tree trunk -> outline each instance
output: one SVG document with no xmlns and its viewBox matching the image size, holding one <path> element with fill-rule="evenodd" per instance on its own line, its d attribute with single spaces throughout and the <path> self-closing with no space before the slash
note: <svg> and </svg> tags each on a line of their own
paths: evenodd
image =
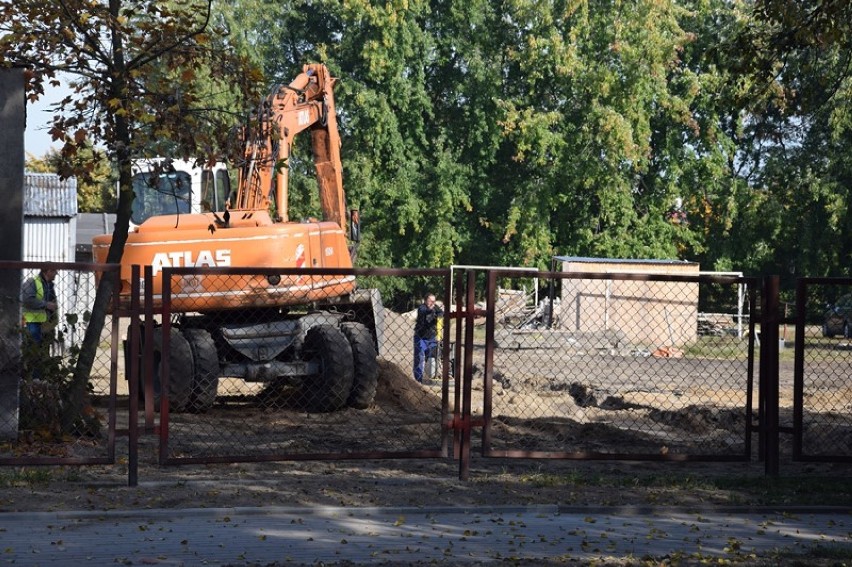
<svg viewBox="0 0 852 567">
<path fill-rule="evenodd" d="M 71 382 L 68 387 L 62 419 L 63 432 L 71 434 L 98 434 L 101 425 L 92 412 L 88 412 L 88 386 L 109 307 L 115 293 L 121 291 L 115 289 L 116 279 L 112 277 L 101 277 L 97 289 L 94 304 Z M 112 115 L 114 122 L 114 153 L 119 172 L 119 194 L 117 215 L 112 240 L 107 257 L 107 264 L 120 264 L 127 238 L 133 197 L 130 152 L 131 132 L 126 113 L 118 111 Z M 112 35 L 112 54 L 113 72 L 109 88 L 112 99 L 122 101 L 122 110 L 128 101 L 124 48 L 120 32 L 115 31 Z M 120 15 L 122 0 L 110 0 L 110 13 L 116 18 Z"/>
</svg>

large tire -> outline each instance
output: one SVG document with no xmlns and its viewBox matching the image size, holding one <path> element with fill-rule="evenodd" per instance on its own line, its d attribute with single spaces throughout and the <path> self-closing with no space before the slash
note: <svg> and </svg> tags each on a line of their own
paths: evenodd
<svg viewBox="0 0 852 567">
<path fill-rule="evenodd" d="M 352 350 L 354 369 L 353 384 L 347 402 L 349 406 L 358 409 L 366 409 L 373 403 L 376 394 L 378 379 L 378 370 L 377 353 L 371 333 L 365 325 L 358 323 L 341 323 L 340 329 L 347 339 Z"/>
<path fill-rule="evenodd" d="M 177 328 L 171 327 L 170 331 L 168 360 L 169 368 L 169 389 L 168 394 L 170 412 L 182 412 L 188 409 L 191 397 L 193 360 L 190 345 Z M 161 361 L 163 357 L 163 337 L 162 326 L 154 329 L 153 343 L 154 357 L 153 373 L 155 404 L 158 409 L 162 390 L 161 379 Z"/>
<path fill-rule="evenodd" d="M 220 370 L 217 350 L 212 337 L 208 331 L 201 329 L 184 329 L 183 333 L 191 349 L 193 362 L 191 390 L 188 410 L 194 412 L 205 412 L 212 407 L 216 399 Z"/>
<path fill-rule="evenodd" d="M 354 377 L 352 351 L 348 341 L 343 333 L 336 327 L 329 325 L 320 325 L 310 328 L 305 337 L 303 356 L 305 360 L 318 362 L 319 370 L 317 375 L 306 378 L 303 390 L 303 404 L 309 411 L 324 412 L 334 411 L 344 407 L 351 391 Z"/>
</svg>

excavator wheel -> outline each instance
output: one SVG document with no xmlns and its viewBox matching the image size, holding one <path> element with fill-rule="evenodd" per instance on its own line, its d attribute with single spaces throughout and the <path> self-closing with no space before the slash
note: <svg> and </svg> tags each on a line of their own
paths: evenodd
<svg viewBox="0 0 852 567">
<path fill-rule="evenodd" d="M 352 350 L 354 369 L 353 384 L 347 402 L 349 406 L 358 409 L 367 409 L 375 398 L 378 380 L 378 365 L 376 348 L 369 330 L 366 326 L 360 323 L 341 323 L 340 329 L 347 339 Z"/>
<path fill-rule="evenodd" d="M 192 373 L 193 361 L 191 348 L 188 342 L 176 327 L 170 327 L 168 360 L 169 368 L 169 390 L 168 395 L 170 412 L 180 412 L 188 410 L 192 388 Z M 154 328 L 153 337 L 153 344 L 154 356 L 153 373 L 155 400 L 155 407 L 159 408 L 160 398 L 162 390 L 160 374 L 163 354 L 163 336 L 162 327 Z"/>
<path fill-rule="evenodd" d="M 189 404 L 187 409 L 192 412 L 205 412 L 212 407 L 216 399 L 220 370 L 217 350 L 212 337 L 208 331 L 201 329 L 184 329 L 183 334 L 191 348 L 193 365 L 192 372 L 191 390 Z"/>
<path fill-rule="evenodd" d="M 302 392 L 304 405 L 309 411 L 328 412 L 337 410 L 345 406 L 353 384 L 352 350 L 346 337 L 340 329 L 331 325 L 318 325 L 309 329 L 305 337 L 303 356 L 305 360 L 316 361 L 320 367 L 318 375 L 306 378 Z"/>
</svg>

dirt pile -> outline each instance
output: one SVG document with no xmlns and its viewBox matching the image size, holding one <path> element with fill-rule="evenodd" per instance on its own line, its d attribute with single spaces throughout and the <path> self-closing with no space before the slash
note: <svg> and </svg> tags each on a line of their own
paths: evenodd
<svg viewBox="0 0 852 567">
<path fill-rule="evenodd" d="M 399 365 L 385 360 L 379 360 L 379 377 L 376 398 L 376 404 L 382 407 L 394 406 L 400 409 L 414 413 L 428 413 L 439 412 L 441 407 L 440 391 L 437 387 L 425 386 L 417 382 L 402 370 Z"/>
</svg>

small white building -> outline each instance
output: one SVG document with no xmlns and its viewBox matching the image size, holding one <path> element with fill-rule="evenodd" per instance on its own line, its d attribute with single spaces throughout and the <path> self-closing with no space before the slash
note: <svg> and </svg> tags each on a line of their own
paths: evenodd
<svg viewBox="0 0 852 567">
<path fill-rule="evenodd" d="M 83 263 L 93 263 L 92 241 L 95 236 L 113 233 L 116 219 L 116 213 L 78 213 L 77 218 L 76 247 L 76 261 Z"/>
<path fill-rule="evenodd" d="M 58 175 L 25 172 L 23 211 L 24 217 L 23 260 L 39 262 L 74 262 L 77 226 L 77 185 L 76 178 L 61 179 Z"/>
<path fill-rule="evenodd" d="M 660 346 L 681 346 L 696 341 L 697 334 L 699 286 L 698 282 L 654 280 L 595 279 L 578 276 L 563 280 L 561 312 L 563 328 L 585 332 L 618 331 L 632 344 L 652 348 Z M 674 276 L 699 276 L 699 263 L 674 260 L 593 258 L 582 257 L 555 257 L 561 264 L 564 273 L 615 274 Z"/>
</svg>

